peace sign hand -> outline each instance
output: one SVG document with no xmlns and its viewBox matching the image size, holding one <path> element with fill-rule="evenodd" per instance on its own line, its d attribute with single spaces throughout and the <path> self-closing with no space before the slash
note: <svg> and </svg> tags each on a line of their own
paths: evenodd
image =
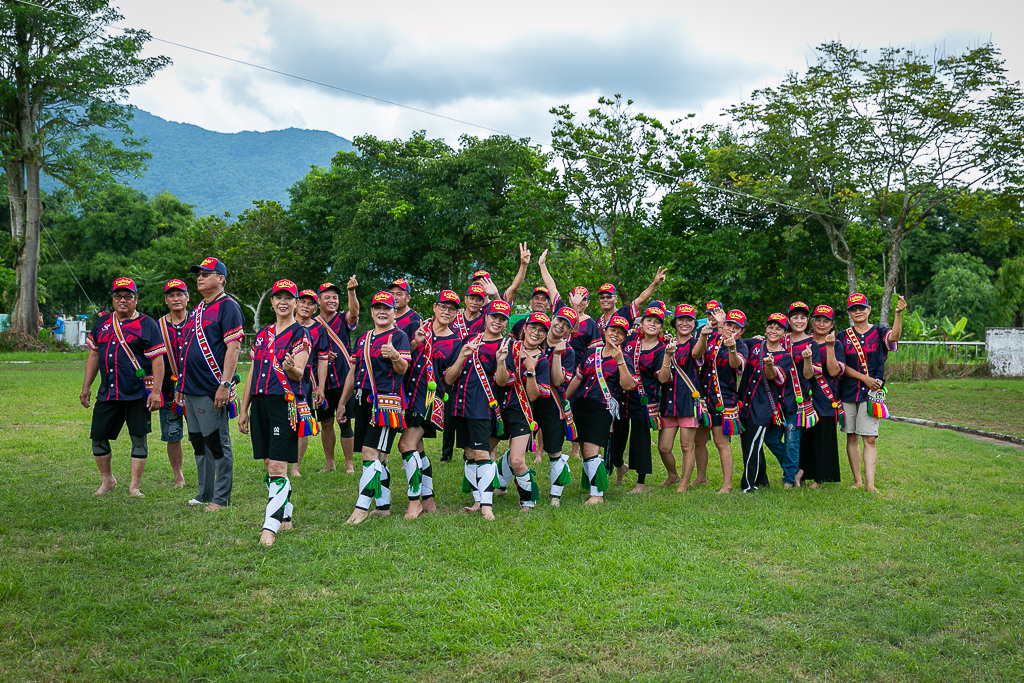
<svg viewBox="0 0 1024 683">
<path fill-rule="evenodd" d="M 662 267 L 658 267 L 653 282 L 655 286 L 659 285 L 665 281 L 666 279 L 667 268 Z"/>
<path fill-rule="evenodd" d="M 507 357 L 509 349 L 509 341 L 510 341 L 507 337 L 500 345 L 496 353 L 496 361 L 500 363 L 504 362 Z"/>
<path fill-rule="evenodd" d="M 529 264 L 531 256 L 531 252 L 527 247 L 527 242 L 519 243 L 520 259 L 521 264 Z"/>
</svg>

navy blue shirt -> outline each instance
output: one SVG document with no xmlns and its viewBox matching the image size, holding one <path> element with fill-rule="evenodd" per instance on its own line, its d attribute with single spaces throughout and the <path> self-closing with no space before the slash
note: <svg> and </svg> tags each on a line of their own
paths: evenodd
<svg viewBox="0 0 1024 683">
<path fill-rule="evenodd" d="M 96 401 L 132 401 L 146 398 L 144 379 L 136 376 L 136 370 L 127 353 L 120 345 L 111 322 L 112 313 L 100 318 L 86 339 L 87 347 L 98 353 L 100 384 Z M 121 330 L 127 345 L 146 375 L 152 375 L 152 359 L 167 353 L 158 324 L 151 317 L 138 313 L 136 318 L 121 322 Z"/>
<path fill-rule="evenodd" d="M 713 362 L 718 375 L 721 392 L 722 404 L 727 408 L 735 406 L 739 399 L 737 392 L 737 380 L 742 377 L 747 360 L 748 352 L 747 343 L 741 339 L 736 339 L 736 352 L 742 360 L 741 365 L 738 371 L 733 369 L 729 362 L 729 349 L 721 341 L 723 336 L 717 332 L 712 332 L 708 337 L 705 353 L 700 362 L 704 367 L 704 373 L 703 392 L 707 399 L 709 408 L 713 410 L 718 403 L 718 398 L 711 369 Z"/>
<path fill-rule="evenodd" d="M 799 383 L 800 393 L 806 403 L 811 400 L 811 387 L 813 380 L 805 379 L 803 373 L 804 360 L 802 354 L 804 348 L 810 347 L 812 351 L 812 365 L 821 364 L 817 346 L 813 341 L 810 336 L 802 340 L 791 343 L 792 370 L 787 371 L 787 380 L 785 396 L 785 412 L 794 413 L 799 409 L 796 400 L 796 385 L 793 378 L 794 373 Z"/>
<path fill-rule="evenodd" d="M 374 393 L 368 373 L 364 355 L 364 348 L 368 340 L 370 344 L 370 362 L 377 393 L 383 395 L 403 395 L 403 377 L 394 372 L 391 359 L 383 357 L 381 350 L 390 337 L 392 346 L 398 351 L 401 358 L 411 362 L 410 344 L 407 336 L 401 330 L 393 329 L 376 335 L 372 330 L 364 333 L 357 340 L 353 354 L 355 375 L 354 382 L 355 389 L 362 389 L 364 398 L 367 398 Z"/>
<path fill-rule="evenodd" d="M 518 383 L 525 388 L 527 379 L 524 375 L 526 371 L 525 363 L 520 362 L 520 370 L 517 374 L 515 366 L 515 355 L 518 343 L 510 344 L 509 352 L 504 361 L 511 380 L 505 387 L 505 397 L 503 411 L 514 411 L 523 412 L 522 407 L 516 393 L 514 385 Z M 540 353 L 535 370 L 536 374 L 535 381 L 540 391 L 540 395 L 537 400 L 551 397 L 550 376 L 550 368 L 547 356 L 542 349 Z"/>
<path fill-rule="evenodd" d="M 600 358 L 605 345 L 598 345 L 592 348 L 586 360 L 579 368 L 577 373 L 581 380 L 580 386 L 574 395 L 577 398 L 586 398 L 604 403 L 605 399 L 597 377 L 597 364 L 600 363 L 610 396 L 621 404 L 624 397 L 624 392 L 621 387 L 618 362 L 611 357 Z M 630 373 L 634 372 L 631 358 L 623 353 L 627 369 Z"/>
<path fill-rule="evenodd" d="M 329 360 L 327 376 L 327 389 L 339 389 L 343 387 L 350 368 L 346 358 L 345 352 L 351 352 L 350 332 L 356 329 L 358 321 L 354 324 L 349 324 L 347 313 L 338 312 L 329 320 L 325 319 L 328 326 L 341 343 L 340 345 L 334 341 L 329 334 L 325 333 L 328 338 L 329 350 L 337 356 L 334 360 Z"/>
<path fill-rule="evenodd" d="M 311 350 L 304 373 L 303 382 L 303 395 L 310 395 L 316 390 L 318 381 L 318 368 L 319 360 L 329 360 L 329 354 L 331 350 L 331 344 L 325 326 L 314 318 L 312 324 L 306 328 L 309 332 L 311 343 Z"/>
<path fill-rule="evenodd" d="M 410 308 L 406 313 L 401 316 L 396 318 L 395 325 L 406 334 L 407 338 L 411 340 L 423 321 L 422 316 L 418 313 Z"/>
<path fill-rule="evenodd" d="M 848 367 L 872 378 L 884 380 L 884 367 L 889 352 L 898 350 L 898 343 L 890 344 L 888 340 L 889 328 L 879 325 L 872 325 L 868 331 L 862 335 L 849 328 L 857 336 L 865 356 L 867 369 L 862 367 L 855 347 L 848 337 L 848 330 L 843 330 L 837 334 L 837 347 L 842 345 Z M 844 376 L 839 384 L 843 402 L 859 403 L 867 400 L 867 389 L 862 382 L 854 378 Z"/>
<path fill-rule="evenodd" d="M 692 396 L 693 392 L 679 374 L 680 371 L 685 373 L 699 393 L 701 384 L 699 374 L 700 368 L 697 362 L 692 358 L 692 350 L 697 342 L 697 337 L 692 337 L 688 340 L 678 345 L 674 355 L 675 363 L 670 369 L 671 373 L 668 381 L 663 385 L 661 407 L 661 415 L 669 417 L 693 417 L 695 405 L 700 401 Z"/>
<path fill-rule="evenodd" d="M 829 374 L 827 367 L 827 352 L 823 345 L 812 342 L 817 352 L 817 357 L 821 360 L 814 363 L 815 378 L 812 382 L 812 399 L 815 410 L 819 416 L 838 416 L 842 401 L 839 391 L 839 383 L 846 366 L 845 355 L 842 344 L 837 341 L 833 346 L 834 354 L 839 367 L 839 375 L 834 377 Z M 827 386 L 830 397 L 822 386 L 822 382 Z"/>
<path fill-rule="evenodd" d="M 469 419 L 486 420 L 493 419 L 494 411 L 490 408 L 486 393 L 474 365 L 473 356 L 469 356 L 465 361 L 458 379 L 455 385 L 453 415 Z M 494 377 L 497 365 L 496 358 L 497 351 L 504 338 L 484 342 L 476 352 L 494 397 L 500 406 L 504 399 L 504 391 L 495 384 Z M 468 341 L 472 341 L 475 337 L 470 337 Z"/>
<path fill-rule="evenodd" d="M 188 316 L 180 323 L 176 325 L 172 323 L 169 316 L 165 316 L 161 319 L 166 323 L 167 334 L 164 338 L 162 328 L 161 335 L 167 352 L 164 358 L 165 370 L 162 392 L 165 406 L 169 406 L 173 403 L 178 374 L 181 370 L 184 344 L 184 329 L 188 321 Z"/>
<path fill-rule="evenodd" d="M 646 350 L 642 350 L 642 335 L 636 335 L 623 346 L 623 355 L 630 359 L 634 374 L 638 376 L 650 405 L 658 405 L 660 401 L 661 384 L 657 376 L 659 370 L 664 360 L 665 344 L 659 340 L 655 346 Z M 624 393 L 626 394 L 627 412 L 629 418 L 639 419 L 648 417 L 647 407 L 642 403 L 639 388 Z"/>
<path fill-rule="evenodd" d="M 781 412 L 796 412 L 785 409 L 783 403 L 788 374 L 793 358 L 785 348 L 775 352 L 768 351 L 764 342 L 751 343 L 740 391 L 743 398 L 743 405 L 740 411 L 740 416 L 756 425 L 771 426 L 775 425 L 771 404 L 773 400 Z M 776 370 L 774 381 L 768 380 L 764 373 L 763 353 L 770 353 Z"/>
<path fill-rule="evenodd" d="M 561 366 L 564 376 L 564 383 L 557 387 L 552 386 L 552 396 L 557 401 L 564 403 L 565 391 L 577 372 L 576 354 L 571 346 L 567 344 L 564 352 L 561 358 Z M 545 355 L 548 361 L 549 369 L 549 373 L 556 352 L 554 346 L 548 346 L 545 350 Z"/>
<path fill-rule="evenodd" d="M 208 306 L 202 303 L 191 313 L 184 329 L 184 347 L 182 353 L 181 373 L 177 389 L 185 394 L 215 396 L 219 385 L 203 353 L 196 334 L 197 312 L 202 308 L 201 327 L 218 368 L 223 373 L 226 350 L 229 343 L 242 341 L 244 320 L 241 309 L 235 300 L 225 294 Z M 232 378 L 221 377 L 222 381 L 228 381 Z"/>
<path fill-rule="evenodd" d="M 433 335 L 432 329 L 428 328 L 424 331 L 433 338 L 430 341 L 430 358 L 427 357 L 427 341 L 423 342 L 412 351 L 411 365 L 404 378 L 409 408 L 418 415 L 428 416 L 426 401 L 429 380 L 427 370 L 428 366 L 432 367 L 436 386 L 435 395 L 442 399 L 447 391 L 444 381 L 444 374 L 456 361 L 462 349 L 463 341 L 457 333 L 441 337 Z"/>
<path fill-rule="evenodd" d="M 288 393 L 279 378 L 273 367 L 273 358 L 276 356 L 279 366 L 287 353 L 294 355 L 304 351 L 312 356 L 312 342 L 309 331 L 297 321 L 273 338 L 273 353 L 271 353 L 270 336 L 275 334 L 276 322 L 262 329 L 257 335 L 249 354 L 252 364 L 253 379 L 250 384 L 250 395 L 283 395 Z M 296 380 L 284 374 L 292 393 L 299 399 L 304 395 L 304 380 Z"/>
</svg>

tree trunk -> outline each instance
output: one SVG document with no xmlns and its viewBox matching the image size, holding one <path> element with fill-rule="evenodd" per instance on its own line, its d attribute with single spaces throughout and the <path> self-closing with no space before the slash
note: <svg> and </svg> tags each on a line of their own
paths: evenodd
<svg viewBox="0 0 1024 683">
<path fill-rule="evenodd" d="M 889 248 L 889 257 L 886 269 L 882 300 L 880 306 L 880 324 L 887 326 L 891 325 L 890 319 L 892 296 L 898 282 L 900 263 L 900 247 L 905 231 L 897 226 L 891 233 Z"/>
<path fill-rule="evenodd" d="M 848 295 L 855 293 L 858 289 L 858 279 L 854 259 L 845 238 L 845 224 L 840 228 L 830 222 L 818 219 L 819 224 L 824 228 L 830 244 L 831 251 L 834 257 L 845 265 Z"/>
<path fill-rule="evenodd" d="M 38 265 L 40 250 L 40 222 L 42 209 L 39 191 L 40 167 L 38 163 L 26 163 L 24 169 L 27 183 L 27 191 L 24 202 L 24 226 L 23 239 L 15 241 L 16 257 L 16 271 L 18 283 L 18 298 L 12 310 L 11 319 L 11 329 L 16 332 L 36 337 L 38 333 Z M 12 210 L 12 231 L 14 226 L 14 216 Z"/>
<path fill-rule="evenodd" d="M 246 303 L 246 306 L 253 312 L 254 318 L 254 332 L 258 334 L 261 330 L 260 321 L 260 310 L 267 294 L 272 290 L 266 289 L 261 295 L 255 307 Z"/>
</svg>

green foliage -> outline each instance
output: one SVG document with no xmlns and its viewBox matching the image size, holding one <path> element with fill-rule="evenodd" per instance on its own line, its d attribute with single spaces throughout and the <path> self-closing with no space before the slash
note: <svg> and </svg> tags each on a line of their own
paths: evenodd
<svg viewBox="0 0 1024 683">
<path fill-rule="evenodd" d="M 921 299 L 921 303 L 928 313 L 934 317 L 951 318 L 963 317 L 970 319 L 968 330 L 974 336 L 983 338 L 985 327 L 991 323 L 996 306 L 996 290 L 992 283 L 992 271 L 976 257 L 964 254 L 949 254 L 938 259 L 936 266 L 938 270 Z"/>
<path fill-rule="evenodd" d="M 1004 324 L 1017 327 L 1024 327 L 1024 255 L 1005 260 L 999 269 L 997 282 L 995 288 Z"/>
</svg>

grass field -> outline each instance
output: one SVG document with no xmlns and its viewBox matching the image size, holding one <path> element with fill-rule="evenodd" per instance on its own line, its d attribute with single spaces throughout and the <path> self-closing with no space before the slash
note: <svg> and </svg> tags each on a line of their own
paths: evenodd
<svg viewBox="0 0 1024 683">
<path fill-rule="evenodd" d="M 234 506 L 218 514 L 200 513 L 184 504 L 194 491 L 195 468 L 186 461 L 187 490 L 174 490 L 162 446 L 154 437 L 141 500 L 127 496 L 127 437 L 114 443 L 118 488 L 99 500 L 91 495 L 100 481 L 88 449 L 88 412 L 77 405 L 82 363 L 0 366 L 0 456 L 4 464 L 0 550 L 0 679 L 7 681 L 335 681 L 576 681 L 580 680 L 1015 681 L 1024 679 L 1024 504 L 1022 450 L 973 441 L 958 434 L 891 423 L 882 425 L 878 496 L 848 489 L 849 469 L 844 465 L 844 484 L 783 492 L 778 465 L 771 462 L 771 489 L 752 495 L 717 496 L 708 486 L 680 496 L 662 489 L 635 497 L 613 485 L 602 508 L 584 508 L 578 485 L 579 460 L 572 460 L 574 482 L 561 508 L 517 513 L 513 499 L 498 499 L 494 524 L 461 514 L 461 464 L 435 466 L 440 512 L 413 522 L 375 518 L 356 528 L 342 525 L 355 499 L 355 475 L 317 473 L 323 457 L 317 442 L 295 487 L 296 527 L 268 550 L 257 546 L 267 492 L 246 438 L 236 435 Z M 720 470 L 713 465 L 712 485 L 720 484 Z M 894 388 L 894 413 L 904 413 Z M 537 476 L 547 487 L 546 467 Z"/>
<path fill-rule="evenodd" d="M 888 391 L 887 403 L 891 405 L 891 412 L 895 415 L 918 418 L 970 427 L 1024 438 L 1024 379 L 972 379 L 968 380 L 933 380 L 925 382 L 887 383 Z"/>
</svg>

